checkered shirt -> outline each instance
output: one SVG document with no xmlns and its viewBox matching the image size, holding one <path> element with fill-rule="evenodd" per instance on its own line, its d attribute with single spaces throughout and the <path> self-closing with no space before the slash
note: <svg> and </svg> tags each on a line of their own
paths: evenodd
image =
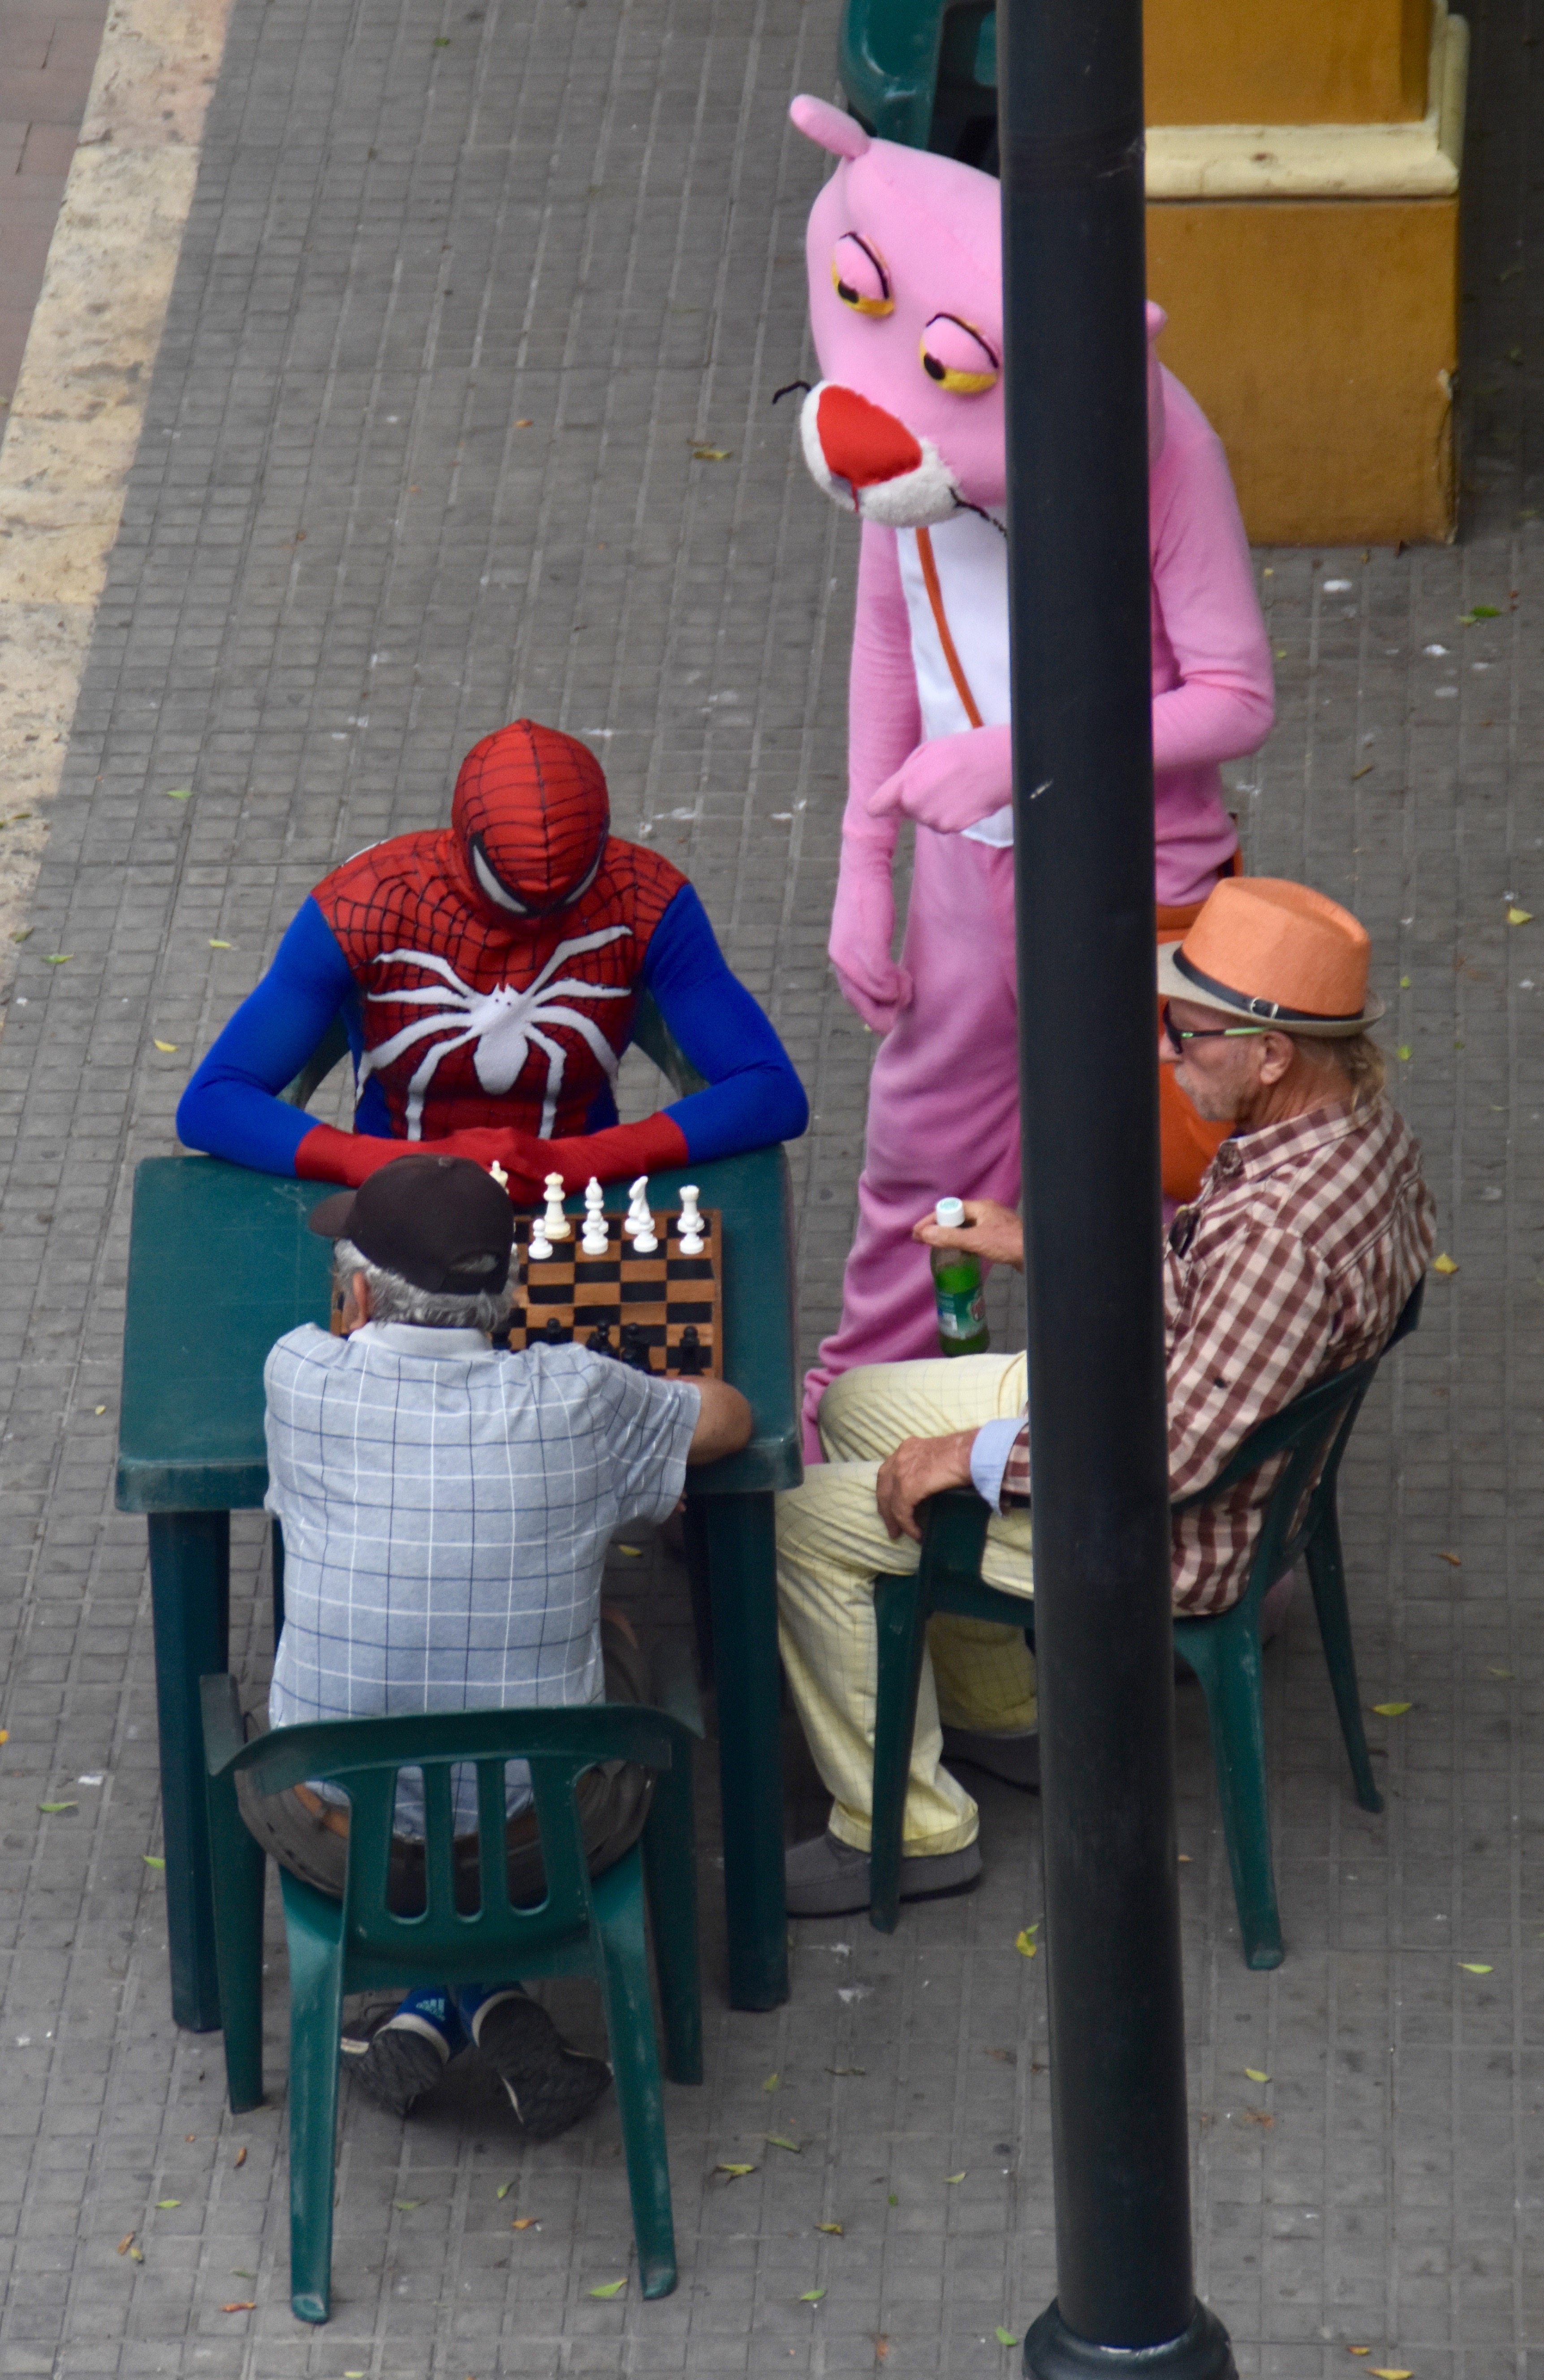
<svg viewBox="0 0 1544 2380">
<path fill-rule="evenodd" d="M 620 1524 L 666 1518 L 679 1498 L 700 1398 L 690 1383 L 666 1382 L 572 1346 L 496 1352 L 480 1332 L 371 1323 L 344 1339 L 308 1325 L 278 1341 L 264 1366 L 270 1486 L 265 1502 L 285 1531 L 285 1618 L 268 1706 L 273 1726 L 353 1717 L 596 1701 L 602 1697 L 599 1595 L 608 1538 Z M 407 1771 L 398 1789 L 398 1830 L 422 1833 L 421 1783 Z M 476 1829 L 475 1771 L 456 1771 L 456 1831 Z M 529 1773 L 511 1763 L 511 1808 L 529 1800 Z"/>
<path fill-rule="evenodd" d="M 1420 1172 L 1418 1145 L 1401 1118 L 1381 1100 L 1368 1110 L 1323 1109 L 1223 1142 L 1193 1203 L 1178 1211 L 1169 1235 L 1164 1269 L 1171 1494 L 1176 1501 L 1207 1484 L 1252 1429 L 1318 1380 L 1371 1358 L 1384 1346 L 1435 1245 L 1435 1209 Z M 1264 1508 L 1287 1457 L 1266 1463 L 1221 1500 L 1176 1516 L 1173 1525 L 1173 1604 L 1183 1613 L 1223 1610 L 1242 1594 Z M 1026 1501 L 1030 1488 L 1027 1427 L 1012 1448 L 1002 1483 L 1003 1503 Z"/>
</svg>

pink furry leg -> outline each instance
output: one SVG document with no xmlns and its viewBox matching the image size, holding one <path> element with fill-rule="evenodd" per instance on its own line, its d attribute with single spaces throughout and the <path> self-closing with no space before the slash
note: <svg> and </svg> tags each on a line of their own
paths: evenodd
<svg viewBox="0 0 1544 2380">
<path fill-rule="evenodd" d="M 915 980 L 915 998 L 881 1045 L 870 1080 L 865 1166 L 858 1184 L 859 1223 L 845 1272 L 842 1318 L 807 1378 L 804 1408 L 806 1460 L 821 1460 L 814 1418 L 822 1391 L 835 1375 L 858 1364 L 917 1358 L 938 1353 L 935 1310 L 928 1251 L 910 1237 L 912 1224 L 942 1195 L 989 1198 L 1016 1206 L 1020 1188 L 1019 1115 L 1012 853 L 920 827 L 902 962 Z"/>
</svg>

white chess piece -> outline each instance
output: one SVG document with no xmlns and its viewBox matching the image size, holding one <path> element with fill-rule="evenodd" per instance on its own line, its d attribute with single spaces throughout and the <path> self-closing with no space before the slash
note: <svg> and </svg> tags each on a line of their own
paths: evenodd
<svg viewBox="0 0 1544 2380">
<path fill-rule="evenodd" d="M 597 1178 L 591 1176 L 585 1192 L 585 1214 L 580 1245 L 582 1254 L 592 1257 L 605 1255 L 610 1247 L 609 1228 L 602 1211 L 603 1192 Z"/>
<path fill-rule="evenodd" d="M 491 1177 L 500 1187 L 507 1190 L 509 1179 L 508 1174 L 496 1160 L 490 1164 L 489 1170 Z"/>
<path fill-rule="evenodd" d="M 550 1259 L 553 1252 L 552 1244 L 547 1236 L 543 1219 L 539 1215 L 533 1221 L 528 1247 L 528 1257 L 529 1261 L 541 1262 Z"/>
<path fill-rule="evenodd" d="M 628 1208 L 622 1225 L 623 1233 L 632 1238 L 640 1231 L 648 1231 L 651 1225 L 647 1197 L 648 1175 L 637 1177 L 630 1186 Z"/>
<path fill-rule="evenodd" d="M 703 1253 L 702 1220 L 699 1212 L 699 1186 L 682 1185 L 681 1194 L 682 1206 L 678 1223 L 679 1242 L 682 1254 L 692 1257 Z"/>
<path fill-rule="evenodd" d="M 631 1188 L 629 1210 L 622 1228 L 631 1235 L 636 1252 L 649 1256 L 657 1250 L 659 1243 L 652 1227 L 652 1218 L 647 1196 L 648 1180 L 647 1175 L 637 1178 Z"/>
<path fill-rule="evenodd" d="M 563 1175 L 554 1172 L 545 1176 L 546 1208 L 541 1225 L 542 1235 L 548 1242 L 560 1241 L 571 1237 L 571 1227 L 563 1208 L 565 1183 Z"/>
</svg>

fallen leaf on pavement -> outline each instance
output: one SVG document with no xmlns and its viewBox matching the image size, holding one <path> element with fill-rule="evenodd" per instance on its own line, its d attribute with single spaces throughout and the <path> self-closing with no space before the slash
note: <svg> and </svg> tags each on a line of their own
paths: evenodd
<svg viewBox="0 0 1544 2380">
<path fill-rule="evenodd" d="M 36 1806 L 41 1813 L 52 1815 L 78 1809 L 79 1805 L 76 1801 L 42 1802 Z"/>
<path fill-rule="evenodd" d="M 235 2168 L 238 2169 L 245 2164 L 248 2155 L 248 2149 L 246 2145 L 242 2145 L 237 2151 L 234 2162 Z"/>
<path fill-rule="evenodd" d="M 1455 1274 L 1460 1268 L 1456 1262 L 1445 1252 L 1438 1255 L 1433 1260 L 1432 1269 L 1445 1276 Z"/>
<path fill-rule="evenodd" d="M 208 945 L 213 949 L 227 950 L 233 947 L 230 941 L 211 938 Z"/>
<path fill-rule="evenodd" d="M 1242 2113 L 1242 2120 L 1263 2129 L 1272 2129 L 1275 2121 L 1274 2116 L 1263 2110 L 1245 2109 Z"/>
<path fill-rule="evenodd" d="M 1018 2338 L 1002 2325 L 997 2325 L 995 2334 L 997 2340 L 1005 2347 L 1011 2347 L 1019 2344 Z"/>
<path fill-rule="evenodd" d="M 182 2203 L 179 2198 L 167 2198 L 154 2203 L 159 2210 L 168 2210 L 179 2207 Z"/>
<path fill-rule="evenodd" d="M 1270 2079 L 1269 2072 L 1261 2070 L 1245 2069 L 1244 2072 L 1246 2078 L 1258 2083 L 1269 2082 Z"/>
<path fill-rule="evenodd" d="M 780 2087 L 780 2075 L 775 2071 L 764 2079 L 761 2087 L 764 2093 L 773 2093 Z"/>
<path fill-rule="evenodd" d="M 1371 772 L 1374 764 L 1369 761 L 1362 764 L 1352 771 L 1352 781 L 1356 781 Z"/>
<path fill-rule="evenodd" d="M 626 2277 L 614 2281 L 591 2288 L 589 2292 L 591 2297 L 602 2299 L 613 2299 L 626 2286 Z"/>
<path fill-rule="evenodd" d="M 164 1856 L 148 1854 L 143 1854 L 142 1859 L 144 1864 L 155 1869 L 164 1870 L 165 1866 L 165 1861 Z"/>
<path fill-rule="evenodd" d="M 769 2144 L 774 2145 L 796 2154 L 802 2154 L 800 2143 L 786 2136 L 776 2135 L 763 2135 Z"/>
<path fill-rule="evenodd" d="M 967 2169 L 963 2169 L 945 2178 L 948 2184 L 953 2185 L 962 2182 L 967 2177 Z"/>
<path fill-rule="evenodd" d="M 1396 1048 L 1396 1056 L 1401 1062 L 1408 1062 L 1412 1055 L 1411 1045 L 1402 1044 Z"/>
<path fill-rule="evenodd" d="M 499 2185 L 496 2192 L 496 2197 L 501 2202 L 505 2200 L 516 2185 L 515 2180 L 511 2179 Z"/>
<path fill-rule="evenodd" d="M 1404 1715 L 1414 1706 L 1408 1701 L 1397 1701 L 1380 1704 L 1372 1706 L 1375 1712 L 1379 1715 L 1390 1718 Z"/>
<path fill-rule="evenodd" d="M 732 2179 L 745 2177 L 757 2169 L 753 2163 L 739 2164 L 720 2162 L 715 2168 L 715 2171 L 720 2172 Z"/>
<path fill-rule="evenodd" d="M 133 2244 L 135 2234 L 131 2230 L 118 2244 L 115 2252 L 120 2256 L 124 2255 Z"/>
<path fill-rule="evenodd" d="M 1355 2356 L 1366 2356 L 1370 2354 L 1370 2348 L 1367 2346 L 1353 2346 L 1348 2347 L 1348 2352 Z"/>
<path fill-rule="evenodd" d="M 164 797 L 176 800 L 184 801 L 193 797 L 193 788 L 169 790 Z"/>
<path fill-rule="evenodd" d="M 1493 1972 L 1493 1966 L 1488 1963 L 1471 1962 L 1459 1962 L 1465 1972 L 1479 1974 L 1488 1974 Z"/>
<path fill-rule="evenodd" d="M 155 1038 L 152 1045 L 160 1051 L 166 1054 L 176 1054 L 178 1045 L 174 1045 L 169 1042 Z"/>
<path fill-rule="evenodd" d="M 1026 1958 L 1030 1959 L 1037 1955 L 1039 1946 L 1032 1937 L 1030 1930 L 1026 1928 L 1016 1936 L 1015 1948 Z"/>
<path fill-rule="evenodd" d="M 1192 1864 L 1192 1855 L 1181 1852 L 1177 1854 L 1178 1864 Z"/>
<path fill-rule="evenodd" d="M 128 2252 L 130 2260 L 138 2264 L 142 2264 L 145 2260 L 143 2251 L 136 2245 L 129 2248 Z"/>
<path fill-rule="evenodd" d="M 514 2230 L 522 2230 L 531 2228 L 537 2228 L 539 2224 L 539 2218 L 529 2216 L 512 2219 L 511 2227 Z"/>
<path fill-rule="evenodd" d="M 818 2232 L 837 2236 L 843 2236 L 845 2227 L 839 2222 L 825 2222 L 818 2224 L 814 2227 Z"/>
<path fill-rule="evenodd" d="M 826 2295 L 825 2288 L 818 2288 L 800 2294 L 799 2303 L 817 2303 Z"/>
<path fill-rule="evenodd" d="M 1375 2380 L 1413 2380 L 1413 2374 L 1407 2370 L 1381 2367 L 1368 2367 Z"/>
<path fill-rule="evenodd" d="M 1507 911 L 1507 922 L 1514 927 L 1532 921 L 1532 914 L 1515 905 L 1511 905 Z"/>
<path fill-rule="evenodd" d="M 256 2301 L 227 2301 L 219 2309 L 225 2313 L 233 2313 L 238 2312 L 256 2310 Z"/>
<path fill-rule="evenodd" d="M 882 2362 L 888 2359 L 890 2349 L 888 2338 L 879 2334 L 874 2340 L 876 2361 Z"/>
<path fill-rule="evenodd" d="M 717 461 L 730 458 L 733 451 L 702 446 L 693 446 L 692 453 L 694 459 Z"/>
</svg>

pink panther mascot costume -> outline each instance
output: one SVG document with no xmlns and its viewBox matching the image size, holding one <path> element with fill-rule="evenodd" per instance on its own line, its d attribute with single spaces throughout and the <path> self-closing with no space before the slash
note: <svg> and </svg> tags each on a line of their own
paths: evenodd
<svg viewBox="0 0 1544 2380">
<path fill-rule="evenodd" d="M 806 1382 L 806 1449 L 820 1460 L 813 1416 L 830 1378 L 856 1364 L 920 1357 L 937 1347 L 930 1269 L 910 1226 L 942 1193 L 1017 1203 L 1020 1191 L 999 186 L 990 176 L 938 155 L 875 140 L 833 104 L 801 96 L 790 110 L 798 128 L 841 161 L 810 212 L 807 255 L 813 334 L 822 377 L 801 406 L 803 453 L 818 486 L 862 522 L 849 711 L 849 789 L 829 949 L 845 997 L 883 1042 L 873 1065 L 857 1236 L 845 1271 L 842 1319 Z M 1176 940 L 1238 852 L 1217 764 L 1257 748 L 1272 722 L 1271 671 L 1243 528 L 1222 446 L 1188 393 L 1159 364 L 1149 349 L 1150 542 L 1159 940 Z M 1169 1199 L 1191 1196 L 1224 1130 L 1203 1123 L 1162 1069 L 1163 1187 Z M 913 880 L 902 957 L 894 960 L 893 859 L 903 817 L 917 823 Z M 1149 306 L 1149 340 L 1165 318 Z"/>
</svg>

